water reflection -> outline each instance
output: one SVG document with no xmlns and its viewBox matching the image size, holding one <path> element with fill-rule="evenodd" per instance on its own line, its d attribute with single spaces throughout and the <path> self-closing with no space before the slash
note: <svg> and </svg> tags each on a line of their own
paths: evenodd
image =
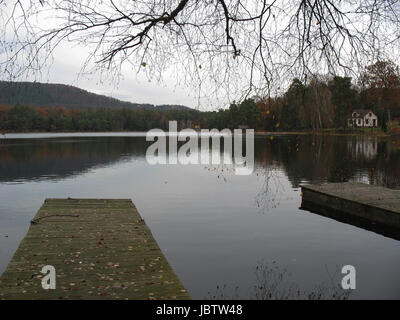
<svg viewBox="0 0 400 320">
<path fill-rule="evenodd" d="M 347 137 L 338 136 L 306 135 L 290 136 L 276 136 L 272 139 L 261 135 L 255 139 L 255 161 L 257 174 L 264 177 L 265 183 L 261 194 L 279 193 L 279 177 L 275 177 L 279 170 L 289 178 L 293 188 L 298 188 L 300 184 L 306 182 L 315 183 L 328 181 L 335 182 L 354 180 L 363 181 L 393 188 L 400 188 L 400 138 L 396 137 L 381 139 L 374 137 L 353 136 Z M 61 179 L 87 172 L 92 168 L 108 166 L 115 163 L 136 159 L 144 159 L 147 147 L 151 144 L 142 137 L 83 137 L 48 139 L 8 139 L 0 144 L 0 182 L 15 182 L 27 180 L 50 179 L 54 180 Z M 205 166 L 217 171 L 226 179 L 228 175 L 234 173 L 229 166 L 211 166 Z M 222 159 L 225 155 L 221 141 L 220 153 Z"/>
<path fill-rule="evenodd" d="M 82 174 L 94 168 L 101 167 L 105 167 L 123 161 L 131 160 L 137 158 L 143 158 L 148 144 L 142 137 L 135 138 L 121 137 L 109 137 L 95 138 L 80 137 L 72 139 L 70 138 L 48 139 L 9 139 L 0 144 L 0 182 L 13 182 L 47 180 L 58 180 Z"/>
<path fill-rule="evenodd" d="M 249 176 L 236 176 L 233 166 L 225 165 L 159 165 L 151 166 L 145 161 L 146 148 L 152 142 L 146 142 L 144 137 L 122 135 L 106 137 L 83 136 L 33 139 L 7 139 L 0 142 L 0 273 L 4 270 L 29 226 L 29 222 L 46 197 L 66 197 L 131 198 L 153 233 L 163 252 L 192 297 L 202 299 L 218 284 L 228 283 L 231 287 L 249 288 L 255 282 L 254 265 L 261 259 L 275 260 L 289 269 L 293 280 L 303 290 L 310 292 L 315 284 L 323 282 L 326 278 L 325 264 L 330 267 L 351 264 L 357 267 L 360 286 L 354 293 L 354 298 L 400 298 L 398 271 L 400 264 L 400 242 L 354 226 L 299 209 L 301 200 L 299 187 L 301 183 L 333 182 L 355 180 L 400 189 L 400 138 L 379 138 L 359 140 L 355 137 L 311 135 L 259 136 L 255 139 L 255 172 Z M 353 153 L 356 144 L 367 145 Z M 240 297 L 251 297 L 251 292 L 246 292 Z"/>
<path fill-rule="evenodd" d="M 301 183 L 337 182 L 354 180 L 367 182 L 393 188 L 400 188 L 400 137 L 383 138 L 373 137 L 358 137 L 311 135 L 305 136 L 280 136 L 268 141 L 262 140 L 256 140 L 256 149 L 255 161 L 261 171 L 277 167 L 283 170 L 291 182 L 293 187 L 298 188 Z"/>
<path fill-rule="evenodd" d="M 375 232 L 389 238 L 395 239 L 400 241 L 400 229 L 381 224 L 359 217 L 347 214 L 343 214 L 343 212 L 329 208 L 321 206 L 303 199 L 300 209 L 333 219 L 345 223 L 355 226 L 362 229 Z"/>
<path fill-rule="evenodd" d="M 352 159 L 356 160 L 360 159 L 373 160 L 378 154 L 378 137 L 374 136 L 355 136 L 353 137 L 349 137 L 347 143 L 348 153 Z"/>
<path fill-rule="evenodd" d="M 292 278 L 291 272 L 285 267 L 281 265 L 276 261 L 259 261 L 254 269 L 255 279 L 253 286 L 249 290 L 250 294 L 249 297 L 253 300 L 348 300 L 352 292 L 349 290 L 344 290 L 341 286 L 341 281 L 342 277 L 340 268 L 337 265 L 333 272 L 326 268 L 326 279 L 322 282 L 307 290 L 302 289 Z M 232 300 L 243 299 L 242 289 L 238 285 L 232 289 L 228 285 L 225 284 L 221 285 L 217 285 L 215 290 L 207 293 L 206 299 L 216 300 Z"/>
</svg>

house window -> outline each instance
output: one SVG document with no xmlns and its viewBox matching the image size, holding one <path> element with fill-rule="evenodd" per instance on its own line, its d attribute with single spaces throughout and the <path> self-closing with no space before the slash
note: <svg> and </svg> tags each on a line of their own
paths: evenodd
<svg viewBox="0 0 400 320">
<path fill-rule="evenodd" d="M 361 125 L 361 119 L 358 119 L 357 122 L 358 125 Z"/>
<path fill-rule="evenodd" d="M 368 125 L 369 123 L 369 119 L 365 119 L 365 124 Z"/>
</svg>

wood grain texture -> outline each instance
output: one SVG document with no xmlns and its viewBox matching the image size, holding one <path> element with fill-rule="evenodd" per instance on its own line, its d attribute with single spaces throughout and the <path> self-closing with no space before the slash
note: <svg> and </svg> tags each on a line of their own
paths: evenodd
<svg viewBox="0 0 400 320">
<path fill-rule="evenodd" d="M 29 229 L 0 280 L 0 299 L 189 299 L 190 297 L 164 256 L 148 228 L 130 199 L 69 199 L 46 199 L 43 205 L 37 213 Z M 53 265 L 56 270 L 56 289 L 43 290 L 41 282 L 42 277 L 41 270 L 44 265 Z"/>
</svg>

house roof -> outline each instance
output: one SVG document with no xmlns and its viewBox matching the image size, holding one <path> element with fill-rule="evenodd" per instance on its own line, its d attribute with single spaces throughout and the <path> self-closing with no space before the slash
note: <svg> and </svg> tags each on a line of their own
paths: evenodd
<svg viewBox="0 0 400 320">
<path fill-rule="evenodd" d="M 374 114 L 374 112 L 372 110 L 368 109 L 356 109 L 351 112 L 350 117 L 354 118 L 353 116 L 353 114 L 355 111 L 358 115 L 359 114 L 356 118 L 362 118 L 370 112 Z"/>
</svg>

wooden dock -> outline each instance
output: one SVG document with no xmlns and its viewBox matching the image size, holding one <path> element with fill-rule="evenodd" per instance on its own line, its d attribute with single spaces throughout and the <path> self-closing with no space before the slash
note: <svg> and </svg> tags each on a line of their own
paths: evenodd
<svg viewBox="0 0 400 320">
<path fill-rule="evenodd" d="M 307 210 L 323 214 L 327 216 L 332 215 L 333 218 L 344 222 L 352 222 L 352 217 L 356 218 L 352 224 L 360 226 L 367 229 L 374 229 L 381 230 L 380 227 L 386 228 L 392 238 L 400 237 L 400 190 L 394 190 L 378 186 L 353 182 L 348 182 L 344 183 L 329 183 L 317 185 L 302 185 L 302 203 L 301 208 Z M 379 233 L 384 233 L 385 231 L 381 232 L 377 231 Z"/>
<path fill-rule="evenodd" d="M 190 299 L 189 295 L 173 271 L 134 205 L 129 199 L 69 199 L 47 199 L 32 221 L 29 230 L 0 279 L 0 299 L 152 299 Z M 40 270 L 46 265 L 54 266 L 56 273 L 56 289 L 43 289 L 42 284 L 43 275 Z"/>
</svg>

